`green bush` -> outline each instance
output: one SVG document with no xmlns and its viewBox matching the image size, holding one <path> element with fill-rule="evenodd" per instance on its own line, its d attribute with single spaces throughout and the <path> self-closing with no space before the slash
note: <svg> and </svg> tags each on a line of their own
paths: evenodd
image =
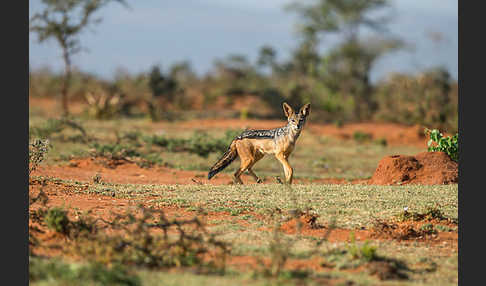
<svg viewBox="0 0 486 286">
<path fill-rule="evenodd" d="M 444 137 L 442 133 L 437 129 L 429 130 L 431 129 L 425 129 L 425 134 L 429 134 L 430 138 L 428 142 L 428 152 L 441 151 L 447 153 L 451 159 L 457 162 L 459 158 L 458 147 L 458 133 L 451 137 L 451 136 Z"/>
</svg>

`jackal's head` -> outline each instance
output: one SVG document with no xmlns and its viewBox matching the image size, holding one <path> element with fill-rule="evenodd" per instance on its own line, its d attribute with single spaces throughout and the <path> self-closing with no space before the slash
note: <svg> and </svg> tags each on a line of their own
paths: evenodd
<svg viewBox="0 0 486 286">
<path fill-rule="evenodd" d="M 306 104 L 300 108 L 299 112 L 295 113 L 291 106 L 284 102 L 283 105 L 284 114 L 287 116 L 288 120 L 288 125 L 296 129 L 301 130 L 303 127 L 305 123 L 306 119 L 309 114 L 310 110 L 310 103 Z"/>
</svg>

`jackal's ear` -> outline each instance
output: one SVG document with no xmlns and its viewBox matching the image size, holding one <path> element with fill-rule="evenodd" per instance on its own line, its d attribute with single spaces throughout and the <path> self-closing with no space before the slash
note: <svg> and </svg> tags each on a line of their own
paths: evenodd
<svg viewBox="0 0 486 286">
<path fill-rule="evenodd" d="M 283 106 L 284 113 L 286 117 L 290 117 L 290 116 L 295 113 L 294 112 L 291 106 L 289 105 L 285 102 L 284 101 Z"/>
<path fill-rule="evenodd" d="M 306 116 L 309 114 L 310 110 L 310 103 L 306 104 L 302 107 L 301 108 L 299 112 L 301 115 Z"/>
</svg>

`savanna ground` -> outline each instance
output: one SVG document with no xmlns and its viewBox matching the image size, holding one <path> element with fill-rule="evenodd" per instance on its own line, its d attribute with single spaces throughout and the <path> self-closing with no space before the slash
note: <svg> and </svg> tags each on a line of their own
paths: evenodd
<svg viewBox="0 0 486 286">
<path fill-rule="evenodd" d="M 207 171 L 221 155 L 234 134 L 246 128 L 272 128 L 284 125 L 284 120 L 209 119 L 168 122 L 152 122 L 146 118 L 91 120 L 78 114 L 74 120 L 84 130 L 52 120 L 57 117 L 55 102 L 30 98 L 30 138 L 48 138 L 50 147 L 45 160 L 30 175 L 29 195 L 31 200 L 44 193 L 46 200 L 32 201 L 30 205 L 31 249 L 30 277 L 33 285 L 113 284 L 134 285 L 399 285 L 456 285 L 458 279 L 457 234 L 458 224 L 458 185 L 424 186 L 420 185 L 378 186 L 367 184 L 381 157 L 394 154 L 414 155 L 427 149 L 422 128 L 390 124 L 359 123 L 340 126 L 308 123 L 305 128 L 290 159 L 296 181 L 291 187 L 277 183 L 283 175 L 282 167 L 275 158 L 265 157 L 253 169 L 265 182 L 257 185 L 249 175 L 241 176 L 246 185 L 233 185 L 231 178 L 238 160 L 211 180 L 207 181 Z M 83 108 L 72 105 L 73 113 Z"/>
</svg>

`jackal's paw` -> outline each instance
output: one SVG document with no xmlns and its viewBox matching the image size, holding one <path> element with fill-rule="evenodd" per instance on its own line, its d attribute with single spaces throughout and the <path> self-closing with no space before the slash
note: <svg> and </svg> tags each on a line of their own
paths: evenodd
<svg viewBox="0 0 486 286">
<path fill-rule="evenodd" d="M 277 182 L 277 183 L 282 184 L 283 184 L 282 179 L 281 181 L 280 177 L 276 176 L 278 177 L 275 177 L 275 178 Z"/>
<path fill-rule="evenodd" d="M 259 178 L 258 178 L 256 182 L 259 184 L 264 182 L 263 181 L 263 180 Z"/>
</svg>

